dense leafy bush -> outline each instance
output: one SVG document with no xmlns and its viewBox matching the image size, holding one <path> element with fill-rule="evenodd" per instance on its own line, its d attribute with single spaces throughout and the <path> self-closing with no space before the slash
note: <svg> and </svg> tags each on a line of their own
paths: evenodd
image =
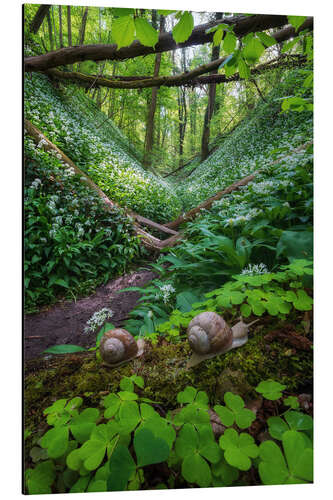
<svg viewBox="0 0 333 500">
<path fill-rule="evenodd" d="M 101 113 L 91 100 L 73 86 L 56 90 L 46 76 L 33 73 L 25 80 L 25 116 L 44 133 L 54 143 L 63 151 L 101 187 L 109 197 L 143 215 L 158 221 L 171 219 L 178 214 L 181 207 L 180 203 L 168 185 L 162 180 L 155 177 L 152 173 L 144 171 L 135 157 L 132 147 L 115 126 L 109 121 L 105 122 L 105 115 Z M 104 122 L 103 128 L 98 126 Z"/>
<path fill-rule="evenodd" d="M 163 416 L 154 407 L 154 402 L 135 392 L 135 387 L 141 391 L 144 387 L 143 377 L 134 375 L 121 379 L 119 392 L 109 394 L 102 399 L 103 410 L 98 408 L 86 408 L 80 411 L 83 401 L 81 397 L 58 400 L 44 410 L 49 428 L 29 453 L 36 467 L 27 469 L 25 474 L 27 491 L 31 494 L 49 493 L 135 490 L 151 488 L 149 465 L 165 463 L 164 482 L 154 486 L 160 488 L 187 487 L 195 485 L 201 487 L 249 484 L 246 472 L 253 468 L 258 468 L 260 480 L 264 484 L 286 484 L 311 482 L 313 477 L 312 418 L 298 410 L 298 402 L 296 397 L 285 398 L 284 405 L 288 407 L 284 414 L 267 418 L 268 432 L 272 438 L 258 444 L 249 432 L 244 432 L 256 419 L 255 413 L 245 407 L 243 398 L 230 392 L 224 393 L 224 401 L 213 408 L 226 428 L 219 439 L 215 437 L 210 421 L 208 396 L 204 392 L 188 386 L 176 396 L 180 408 Z M 269 379 L 260 383 L 256 390 L 269 400 L 278 400 L 286 387 Z"/>
<path fill-rule="evenodd" d="M 134 258 L 139 256 L 141 251 L 138 239 L 134 234 L 129 219 L 118 209 L 107 212 L 101 200 L 92 190 L 81 183 L 79 178 L 54 155 L 43 151 L 29 139 L 25 139 L 25 166 L 26 170 L 25 183 L 25 271 L 26 307 L 28 311 L 33 311 L 38 305 L 51 303 L 58 294 L 70 293 L 70 297 L 75 299 L 75 294 L 89 292 L 98 284 L 106 281 L 115 275 L 124 272 Z"/>
</svg>

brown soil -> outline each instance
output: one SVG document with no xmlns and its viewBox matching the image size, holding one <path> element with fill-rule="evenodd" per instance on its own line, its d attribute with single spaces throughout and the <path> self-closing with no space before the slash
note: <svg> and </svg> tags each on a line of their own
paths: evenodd
<svg viewBox="0 0 333 500">
<path fill-rule="evenodd" d="M 25 361 L 41 356 L 43 351 L 49 347 L 58 344 L 73 344 L 88 347 L 95 345 L 96 333 L 84 333 L 85 324 L 95 312 L 105 307 L 112 309 L 115 315 L 109 320 L 117 327 L 122 325 L 130 312 L 135 306 L 140 295 L 138 292 L 131 292 L 117 293 L 122 289 L 132 286 L 143 286 L 156 276 L 152 271 L 137 271 L 111 281 L 107 284 L 97 288 L 96 293 L 88 297 L 80 299 L 75 302 L 65 301 L 58 304 L 45 311 L 25 317 L 24 334 L 24 353 Z"/>
</svg>

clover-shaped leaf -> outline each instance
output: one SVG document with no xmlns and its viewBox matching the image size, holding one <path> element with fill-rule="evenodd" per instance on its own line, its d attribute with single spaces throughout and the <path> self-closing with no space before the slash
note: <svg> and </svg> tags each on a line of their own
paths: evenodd
<svg viewBox="0 0 333 500">
<path fill-rule="evenodd" d="M 269 427 L 269 432 L 272 437 L 276 439 L 282 440 L 283 433 L 290 429 L 289 428 L 285 421 L 280 417 L 276 416 L 275 416 L 267 418 L 267 422 Z"/>
<path fill-rule="evenodd" d="M 199 443 L 199 436 L 196 430 L 192 424 L 186 423 L 180 431 L 175 444 L 175 451 L 178 457 L 182 458 L 182 459 L 189 455 L 193 454 L 197 450 Z"/>
<path fill-rule="evenodd" d="M 233 482 L 237 480 L 239 476 L 239 472 L 237 468 L 230 466 L 223 457 L 218 463 L 212 464 L 211 471 L 212 469 L 213 478 L 214 480 L 214 476 L 221 481 L 220 486 L 230 486 Z"/>
<path fill-rule="evenodd" d="M 297 290 L 297 298 L 293 303 L 295 308 L 299 310 L 303 311 L 311 310 L 312 308 L 313 300 L 305 291 L 305 290 L 300 289 L 302 290 Z"/>
<path fill-rule="evenodd" d="M 254 413 L 250 410 L 244 407 L 244 401 L 239 395 L 235 395 L 230 392 L 226 392 L 224 396 L 224 400 L 227 406 L 217 405 L 213 408 L 219 416 L 223 424 L 229 427 L 236 422 L 239 428 L 243 429 L 249 427 L 255 419 Z"/>
<path fill-rule="evenodd" d="M 137 463 L 139 467 L 144 467 L 144 466 L 158 463 L 166 461 L 169 455 L 169 447 L 166 441 L 158 437 L 155 437 L 153 433 L 147 428 L 141 428 L 135 432 L 133 444 L 137 458 Z"/>
<path fill-rule="evenodd" d="M 107 477 L 107 491 L 121 491 L 125 490 L 128 482 L 136 467 L 135 463 L 127 447 L 120 444 L 118 444 L 113 453 L 109 461 L 109 469 L 110 473 Z"/>
<path fill-rule="evenodd" d="M 171 450 L 172 445 L 176 437 L 176 433 L 172 425 L 171 425 L 164 419 L 159 416 L 158 417 L 154 416 L 154 417 L 147 420 L 141 424 L 138 428 L 136 432 L 140 429 L 145 428 L 153 432 L 154 436 L 163 439 L 168 445 Z"/>
<path fill-rule="evenodd" d="M 311 430 L 313 427 L 313 420 L 310 416 L 298 411 L 288 411 L 285 415 L 285 419 L 289 425 L 292 430 Z"/>
<path fill-rule="evenodd" d="M 58 458 L 62 456 L 66 451 L 68 446 L 69 432 L 68 427 L 58 427 L 53 428 L 46 432 L 46 433 L 41 440 L 41 445 L 43 448 L 47 448 L 48 456 L 51 458 Z"/>
<path fill-rule="evenodd" d="M 33 469 L 27 469 L 26 474 L 26 478 L 29 494 L 48 494 L 52 493 L 51 486 L 56 476 L 55 467 L 52 461 L 48 460 L 39 464 Z"/>
<path fill-rule="evenodd" d="M 192 403 L 194 400 L 198 391 L 198 390 L 192 387 L 188 386 L 185 389 L 177 394 L 177 402 L 182 403 Z"/>
<path fill-rule="evenodd" d="M 219 443 L 220 447 L 225 450 L 224 457 L 228 464 L 241 470 L 246 471 L 251 467 L 251 462 L 250 458 L 256 458 L 259 452 L 258 448 L 255 444 L 254 439 L 249 434 L 245 433 L 238 434 L 234 429 L 227 429 L 220 438 Z"/>
<path fill-rule="evenodd" d="M 292 409 L 296 409 L 299 408 L 299 402 L 297 397 L 295 396 L 289 396 L 286 398 L 284 398 L 283 402 L 286 406 L 290 406 Z"/>
<path fill-rule="evenodd" d="M 272 441 L 266 441 L 260 444 L 259 450 L 261 462 L 259 464 L 259 474 L 263 483 L 272 485 L 275 484 L 295 484 L 313 481 L 313 450 L 307 446 L 306 442 L 303 437 L 302 433 L 292 430 L 284 432 L 282 437 L 282 441 L 285 457 L 277 444 Z"/>
<path fill-rule="evenodd" d="M 270 379 L 269 380 L 263 381 L 259 383 L 255 390 L 263 395 L 264 398 L 271 400 L 275 400 L 279 399 L 282 395 L 282 391 L 287 388 L 286 387 L 286 386 L 274 381 Z"/>
<path fill-rule="evenodd" d="M 112 418 L 117 412 L 121 404 L 121 401 L 119 397 L 115 394 L 112 393 L 110 394 L 104 398 L 103 403 L 103 405 L 107 408 L 104 412 L 104 417 L 107 418 Z"/>
<path fill-rule="evenodd" d="M 87 408 L 81 412 L 78 416 L 74 417 L 71 422 L 70 427 L 71 432 L 75 438 L 79 443 L 83 443 L 88 440 L 92 431 L 95 427 L 95 423 L 99 416 L 99 410 L 96 408 Z"/>
<path fill-rule="evenodd" d="M 182 471 L 182 475 L 187 482 L 197 484 L 201 487 L 208 487 L 211 483 L 211 471 L 209 466 L 205 460 L 197 452 L 192 455 L 188 455 L 183 461 L 181 471 Z"/>
</svg>

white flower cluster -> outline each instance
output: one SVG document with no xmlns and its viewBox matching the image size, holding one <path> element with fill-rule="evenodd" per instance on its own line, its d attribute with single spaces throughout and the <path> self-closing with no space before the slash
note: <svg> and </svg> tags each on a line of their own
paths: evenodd
<svg viewBox="0 0 333 500">
<path fill-rule="evenodd" d="M 269 272 L 269 271 L 266 265 L 262 263 L 258 264 L 250 264 L 242 270 L 241 274 L 246 275 L 252 275 L 265 274 Z"/>
<path fill-rule="evenodd" d="M 42 148 L 43 144 L 45 144 L 46 146 L 47 142 L 43 137 L 39 142 L 37 146 L 37 148 L 40 148 L 38 149 Z"/>
<path fill-rule="evenodd" d="M 176 289 L 169 283 L 159 286 L 160 294 L 165 304 L 168 303 L 172 295 L 172 294 L 176 292 Z"/>
<path fill-rule="evenodd" d="M 37 190 L 42 184 L 41 180 L 38 178 L 36 178 L 32 183 L 30 187 L 33 189 Z"/>
<path fill-rule="evenodd" d="M 105 308 L 95 312 L 91 318 L 87 321 L 86 326 L 84 330 L 85 333 L 95 332 L 97 328 L 103 325 L 103 324 L 107 319 L 112 317 L 114 313 L 111 309 Z"/>
</svg>

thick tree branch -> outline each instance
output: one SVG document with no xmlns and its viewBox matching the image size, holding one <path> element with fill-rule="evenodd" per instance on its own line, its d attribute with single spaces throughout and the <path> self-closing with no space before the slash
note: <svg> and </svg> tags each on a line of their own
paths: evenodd
<svg viewBox="0 0 333 500">
<path fill-rule="evenodd" d="M 25 71 L 44 71 L 62 65 L 72 64 L 78 62 L 88 60 L 98 61 L 103 60 L 123 60 L 149 54 L 158 53 L 177 49 L 177 48 L 203 44 L 211 42 L 214 34 L 205 32 L 210 28 L 220 23 L 235 24 L 233 29 L 236 36 L 241 37 L 251 32 L 266 30 L 271 28 L 282 27 L 288 23 L 287 16 L 269 15 L 255 15 L 247 17 L 228 18 L 197 26 L 193 30 L 192 34 L 186 42 L 178 44 L 174 41 L 171 32 L 160 34 L 159 41 L 154 48 L 145 46 L 136 40 L 128 47 L 124 47 L 118 50 L 116 45 L 107 44 L 87 45 L 72 47 L 66 47 L 43 55 L 28 57 L 25 60 Z M 308 18 L 300 29 L 311 28 L 313 24 L 313 18 Z M 295 33 L 292 27 L 290 29 Z"/>
<path fill-rule="evenodd" d="M 221 58 L 210 63 L 198 67 L 194 70 L 178 75 L 154 77 L 132 77 L 127 77 L 123 80 L 107 78 L 89 75 L 78 72 L 69 72 L 56 69 L 47 70 L 45 73 L 56 80 L 67 81 L 89 88 L 102 86 L 105 87 L 121 89 L 138 89 L 165 86 L 169 87 L 178 86 L 198 86 L 211 83 L 227 83 L 240 80 L 241 79 L 238 73 L 230 77 L 223 75 L 214 74 L 205 76 L 199 76 L 218 68 L 226 58 Z M 253 69 L 251 75 L 257 75 L 265 71 L 275 69 L 279 67 L 304 64 L 306 60 L 303 56 L 281 56 L 278 58 L 260 65 Z"/>
</svg>

